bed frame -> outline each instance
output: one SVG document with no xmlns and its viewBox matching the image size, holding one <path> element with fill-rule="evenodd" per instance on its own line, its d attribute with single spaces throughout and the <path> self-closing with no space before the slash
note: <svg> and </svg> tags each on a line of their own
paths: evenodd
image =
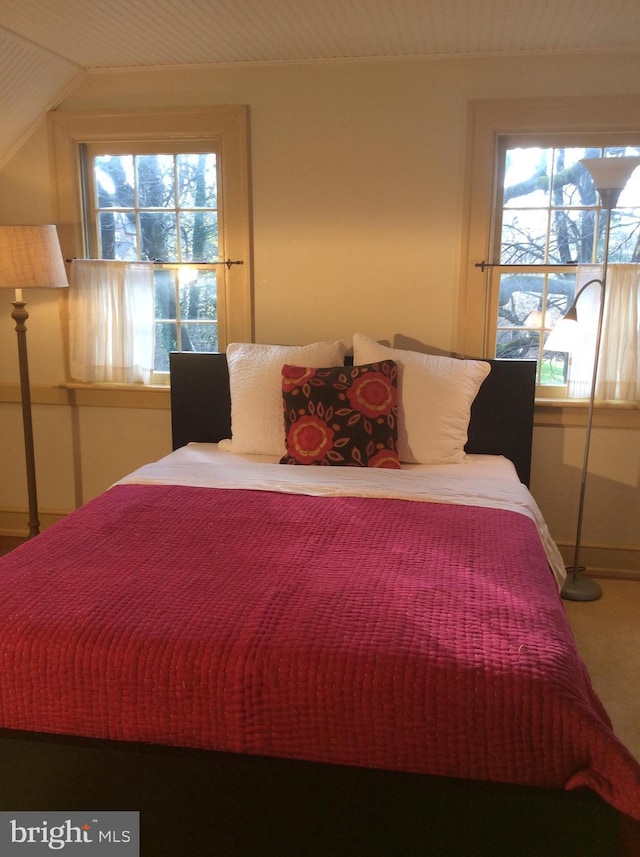
<svg viewBox="0 0 640 857">
<path fill-rule="evenodd" d="M 143 857 L 314 857 L 447 857 L 485 854 L 526 857 L 618 857 L 635 853 L 637 830 L 593 793 L 505 786 L 412 774 L 285 760 L 19 732 L 0 731 L 0 810 L 140 810 Z M 524 483 L 529 479 L 534 380 L 533 366 L 517 362 L 492 362 L 493 369 L 474 405 L 468 450 L 506 454 L 513 460 Z M 227 364 L 223 355 L 184 353 L 171 357 L 173 442 L 176 447 L 190 441 L 215 441 L 229 435 L 229 396 Z"/>
</svg>

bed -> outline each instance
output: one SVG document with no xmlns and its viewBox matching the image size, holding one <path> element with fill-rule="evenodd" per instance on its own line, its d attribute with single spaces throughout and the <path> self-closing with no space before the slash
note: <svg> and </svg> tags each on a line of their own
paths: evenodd
<svg viewBox="0 0 640 857">
<path fill-rule="evenodd" d="M 564 568 L 528 488 L 535 369 L 525 362 L 483 361 L 482 378 L 469 393 L 463 457 L 434 464 L 403 462 L 400 467 L 300 467 L 283 465 L 273 451 L 243 451 L 241 419 L 232 423 L 249 346 L 234 353 L 171 355 L 173 453 L 126 476 L 112 488 L 0 561 L 5 588 L 0 615 L 1 688 L 0 810 L 139 810 L 144 854 L 278 855 L 633 854 L 640 811 L 640 767 L 615 735 L 576 652 L 558 593 Z M 362 338 L 361 358 L 344 367 L 343 351 L 334 349 L 327 377 L 307 366 L 324 367 L 324 354 L 285 352 L 285 365 L 305 369 L 312 414 L 319 414 L 312 384 L 338 386 L 381 380 L 398 385 L 396 353 Z M 397 399 L 380 424 L 407 423 L 430 414 L 398 414 Z M 270 432 L 248 409 L 244 428 L 261 438 Z M 398 451 L 405 440 L 379 442 L 372 455 Z M 412 359 L 400 353 L 406 397 Z M 332 454 L 364 454 L 334 441 Z M 267 388 L 259 361 L 253 390 Z M 290 435 L 302 410 L 295 398 Z"/>
</svg>

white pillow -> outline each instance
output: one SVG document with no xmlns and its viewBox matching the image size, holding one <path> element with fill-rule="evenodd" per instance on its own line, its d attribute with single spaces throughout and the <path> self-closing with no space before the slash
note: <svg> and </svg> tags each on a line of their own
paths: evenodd
<svg viewBox="0 0 640 857">
<path fill-rule="evenodd" d="M 484 361 L 458 359 L 445 356 L 435 356 L 387 347 L 362 334 L 355 334 L 353 340 L 355 365 L 389 359 L 397 361 L 399 400 L 398 453 L 401 462 L 426 464 L 459 463 L 464 459 L 464 447 L 467 441 L 471 406 L 482 383 L 490 371 L 490 364 Z"/>
<path fill-rule="evenodd" d="M 232 343 L 227 348 L 227 359 L 229 370 L 231 401 L 231 439 L 221 441 L 221 448 L 240 454 L 262 454 L 282 457 L 286 453 L 285 442 L 282 389 L 282 365 L 288 364 L 317 368 L 342 366 L 347 349 L 346 344 L 340 340 L 332 342 L 319 342 L 304 346 L 288 346 L 245 343 Z"/>
</svg>

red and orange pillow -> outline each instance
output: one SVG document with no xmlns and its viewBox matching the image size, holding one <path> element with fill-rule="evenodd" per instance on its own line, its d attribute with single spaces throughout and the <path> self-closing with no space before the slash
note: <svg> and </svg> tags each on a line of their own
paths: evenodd
<svg viewBox="0 0 640 857">
<path fill-rule="evenodd" d="M 286 454 L 281 459 L 281 463 L 299 465 L 331 465 L 400 469 L 397 450 L 398 414 L 397 364 L 390 359 L 377 362 L 363 365 L 328 368 L 314 368 L 286 365 L 282 367 L 282 388 L 285 430 Z"/>
</svg>

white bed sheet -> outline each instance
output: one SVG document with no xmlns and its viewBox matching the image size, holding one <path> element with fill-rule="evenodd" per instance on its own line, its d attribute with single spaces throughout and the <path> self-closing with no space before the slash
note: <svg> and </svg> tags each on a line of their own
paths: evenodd
<svg viewBox="0 0 640 857">
<path fill-rule="evenodd" d="M 566 576 L 564 563 L 531 492 L 519 481 L 514 465 L 503 456 L 483 455 L 466 455 L 463 463 L 444 465 L 403 465 L 401 470 L 373 468 L 283 466 L 272 456 L 237 454 L 221 449 L 218 444 L 191 443 L 152 463 L 145 465 L 120 480 L 117 484 L 168 484 L 225 489 L 241 489 L 328 496 L 378 497 L 430 502 L 452 503 L 505 509 L 526 515 L 535 522 L 551 568 L 561 589 Z"/>
</svg>

